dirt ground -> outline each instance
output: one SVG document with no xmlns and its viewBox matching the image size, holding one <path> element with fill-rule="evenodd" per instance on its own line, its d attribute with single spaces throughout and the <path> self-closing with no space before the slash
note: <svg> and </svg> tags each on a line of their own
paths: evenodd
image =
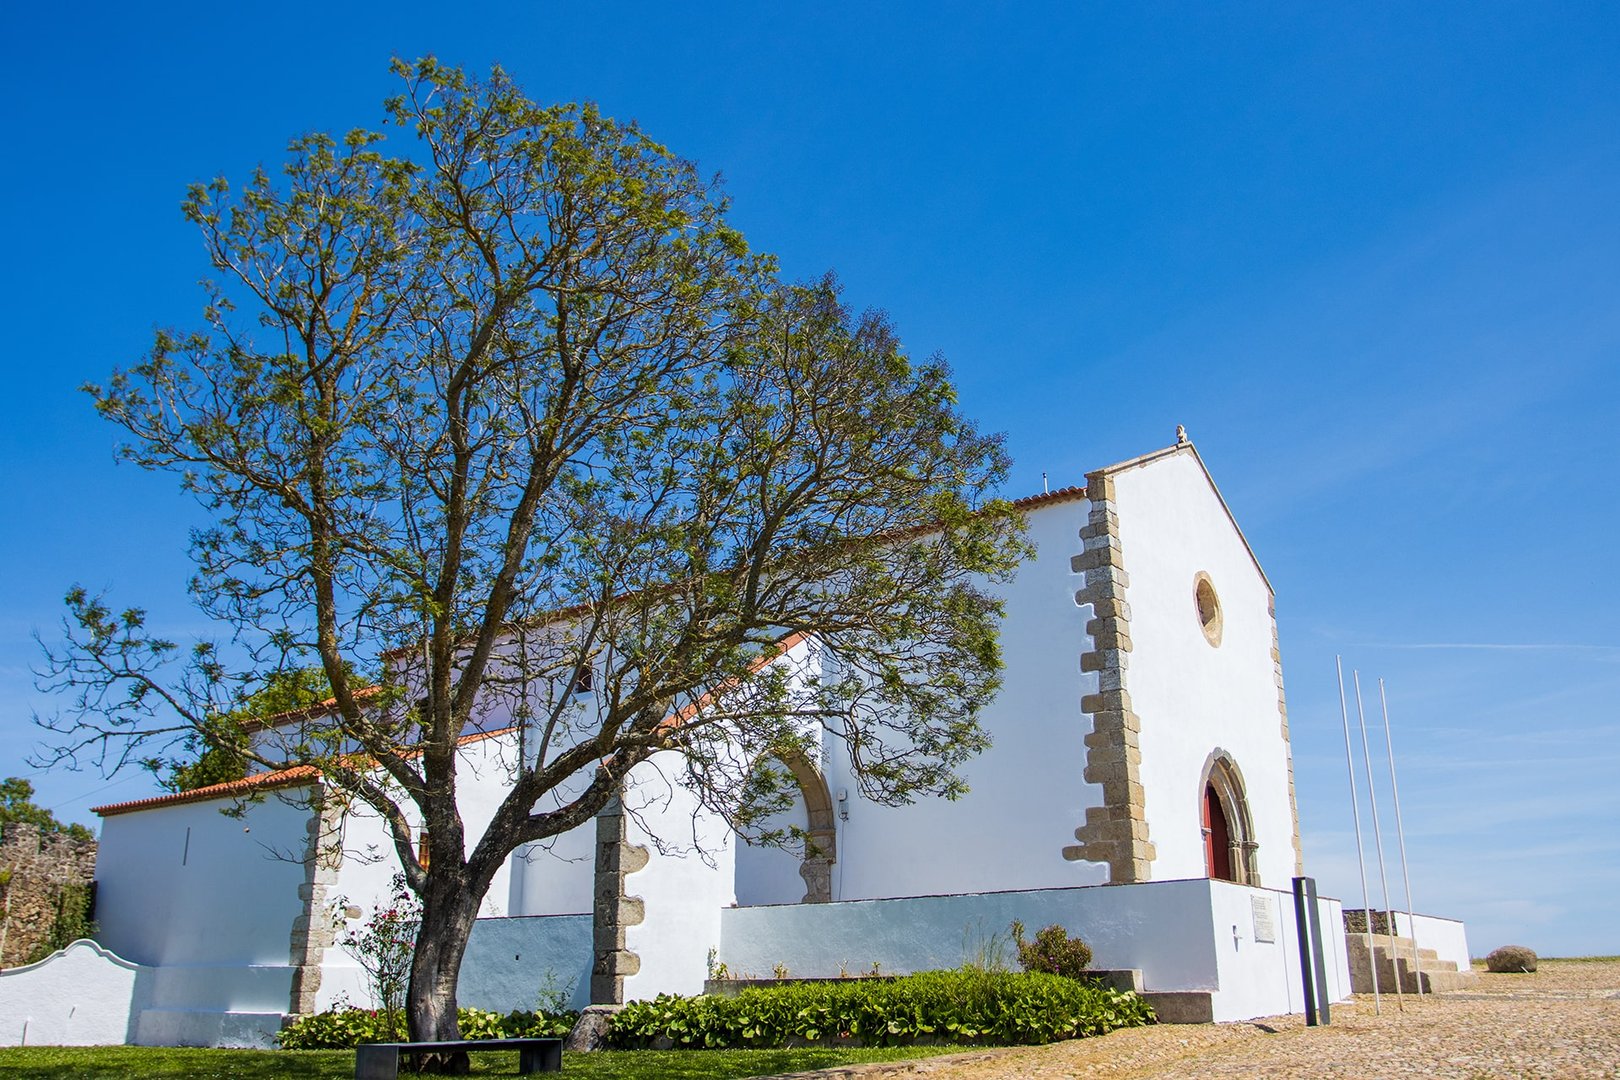
<svg viewBox="0 0 1620 1080">
<path fill-rule="evenodd" d="M 1379 1013 L 1367 994 L 1333 1007 L 1331 1026 L 1307 1029 L 1301 1016 L 1286 1016 L 1239 1023 L 1195 1026 L 1167 1025 L 1119 1031 L 1105 1037 L 1037 1047 L 965 1053 L 898 1065 L 854 1067 L 810 1075 L 827 1078 L 925 1077 L 929 1080 L 988 1080 L 1082 1078 L 1089 1080 L 1185 1080 L 1189 1078 L 1311 1077 L 1342 1078 L 1422 1077 L 1426 1078 L 1572 1080 L 1579 1078 L 1620 1078 L 1620 960 L 1543 962 L 1536 974 L 1500 975 L 1481 972 L 1475 989 L 1420 998 L 1384 996 Z"/>
</svg>

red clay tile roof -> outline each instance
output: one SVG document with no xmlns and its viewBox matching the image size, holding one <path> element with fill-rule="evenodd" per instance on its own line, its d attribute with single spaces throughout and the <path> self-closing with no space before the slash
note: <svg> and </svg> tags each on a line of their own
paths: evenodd
<svg viewBox="0 0 1620 1080">
<path fill-rule="evenodd" d="M 290 786 L 300 786 L 314 782 L 319 776 L 319 772 L 314 766 L 300 765 L 285 769 L 254 774 L 244 778 L 180 792 L 91 808 L 91 812 L 104 817 L 152 808 L 231 797 L 241 797 L 255 792 Z"/>
<path fill-rule="evenodd" d="M 91 812 L 103 817 L 143 810 L 225 798 L 240 798 L 261 791 L 283 787 L 308 785 L 319 779 L 320 771 L 315 766 L 305 764 L 284 769 L 253 774 L 241 779 L 184 791 L 91 808 Z M 457 746 L 466 746 L 515 731 L 515 725 L 495 730 L 475 732 L 461 736 L 457 742 Z"/>
<path fill-rule="evenodd" d="M 1087 489 L 1083 486 L 1068 486 L 1037 495 L 1024 497 L 1013 501 L 1011 505 L 1018 510 L 1036 509 L 1049 505 L 1087 498 Z"/>
</svg>

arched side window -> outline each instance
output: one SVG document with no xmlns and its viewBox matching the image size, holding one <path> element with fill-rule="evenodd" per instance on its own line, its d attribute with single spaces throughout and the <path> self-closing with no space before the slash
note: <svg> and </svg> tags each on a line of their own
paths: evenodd
<svg viewBox="0 0 1620 1080">
<path fill-rule="evenodd" d="M 772 760 L 775 765 L 786 768 L 793 777 L 797 789 L 792 806 L 769 825 L 801 830 L 806 837 L 802 847 L 783 848 L 739 843 L 736 862 L 737 902 L 743 905 L 794 903 L 824 903 L 832 900 L 832 867 L 836 860 L 836 834 L 833 805 L 827 784 L 819 769 L 801 755 L 790 754 Z M 788 887 L 786 882 L 795 869 L 804 889 L 800 897 L 798 886 Z"/>
<path fill-rule="evenodd" d="M 1258 846 L 1241 773 L 1228 751 L 1218 748 L 1206 758 L 1199 786 L 1199 804 L 1207 877 L 1254 886 L 1260 886 L 1256 855 Z"/>
</svg>

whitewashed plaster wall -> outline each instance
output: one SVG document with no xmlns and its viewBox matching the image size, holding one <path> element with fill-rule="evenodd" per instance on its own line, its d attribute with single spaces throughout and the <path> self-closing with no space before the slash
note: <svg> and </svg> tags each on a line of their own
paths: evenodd
<svg viewBox="0 0 1620 1080">
<path fill-rule="evenodd" d="M 102 943 L 119 955 L 142 965 L 287 965 L 289 928 L 302 909 L 298 891 L 304 879 L 303 857 L 308 809 L 288 802 L 308 789 L 289 789 L 246 807 L 241 818 L 220 813 L 235 804 L 225 799 L 161 807 L 109 816 L 103 822 L 97 865 L 97 915 Z"/>
<path fill-rule="evenodd" d="M 735 845 L 736 901 L 741 906 L 799 903 L 806 894 L 806 883 L 800 872 L 802 864 L 802 846 L 752 844 L 739 841 Z M 809 818 L 803 793 L 796 793 L 792 805 L 768 816 L 760 825 L 761 832 L 793 829 L 809 830 Z"/>
<path fill-rule="evenodd" d="M 307 809 L 292 802 L 301 789 L 290 789 L 246 807 L 242 818 L 228 817 L 219 811 L 233 805 L 228 799 L 189 803 L 109 816 L 104 820 L 97 866 L 97 912 L 101 942 L 118 955 L 152 969 L 143 989 L 136 1040 L 147 1045 L 264 1045 L 288 1007 L 291 985 L 289 935 L 300 910 Z"/>
<path fill-rule="evenodd" d="M 0 1045 L 117 1045 L 134 1040 L 140 983 L 151 971 L 118 956 L 92 941 L 80 939 L 36 963 L 0 971 Z"/>
<path fill-rule="evenodd" d="M 833 899 L 848 899 L 1083 885 L 1104 882 L 1107 870 L 1099 864 L 1066 861 L 1061 855 L 1090 806 L 1101 804 L 1101 789 L 1082 780 L 1090 722 L 1080 710 L 1080 697 L 1095 685 L 1095 676 L 1081 676 L 1079 662 L 1090 638 L 1083 632 L 1089 610 L 1074 603 L 1080 577 L 1070 570 L 1070 558 L 1082 549 L 1079 534 L 1090 504 L 1079 498 L 1031 510 L 1026 516 L 1036 556 L 1022 565 L 1012 583 L 995 587 L 1007 603 L 999 640 L 1005 665 L 1002 690 L 980 717 L 994 744 L 961 769 L 971 791 L 956 803 L 933 798 L 893 809 L 860 798 L 842 746 L 830 742 L 823 765 L 833 797 L 847 791 L 848 820 L 837 820 L 837 863 L 833 868 Z"/>
<path fill-rule="evenodd" d="M 507 913 L 514 916 L 590 914 L 594 885 L 594 825 L 588 824 L 538 843 L 523 845 L 508 862 L 509 884 Z"/>
<path fill-rule="evenodd" d="M 1240 1020 L 1271 1014 L 1304 1012 L 1304 1002 L 1299 946 L 1292 893 L 1271 889 L 1255 889 L 1222 881 L 1208 881 L 1211 925 L 1217 968 L 1218 993 L 1212 999 L 1215 1022 Z M 1342 933 L 1335 932 L 1342 924 L 1342 907 L 1336 899 L 1318 898 L 1318 913 L 1324 936 L 1323 949 L 1329 1001 L 1343 1001 L 1350 993 L 1347 956 Z M 1268 911 L 1274 940 L 1266 941 L 1260 938 L 1256 904 Z"/>
<path fill-rule="evenodd" d="M 1256 853 L 1262 885 L 1286 887 L 1294 873 L 1293 826 L 1288 794 L 1288 762 L 1274 678 L 1269 590 L 1248 549 L 1193 453 L 1184 451 L 1114 474 L 1120 540 L 1129 584 L 1131 650 L 1126 684 L 1140 722 L 1141 778 L 1150 837 L 1158 853 L 1150 871 L 1154 880 L 1202 876 L 1205 872 L 1200 777 L 1210 753 L 1227 750 L 1241 772 L 1259 846 Z M 1219 597 L 1224 625 L 1218 648 L 1206 641 L 1195 605 L 1195 575 L 1207 572 Z"/>
<path fill-rule="evenodd" d="M 625 978 L 625 1001 L 652 997 L 661 992 L 700 994 L 707 974 L 707 951 L 721 943 L 721 912 L 735 901 L 735 841 L 726 822 L 702 807 L 694 795 L 679 784 L 683 759 L 673 751 L 660 753 L 630 771 L 622 800 L 627 816 L 627 842 L 646 846 L 651 856 L 645 866 L 625 877 L 625 894 L 645 900 L 644 921 L 626 929 L 626 948 L 639 958 L 639 971 Z"/>
</svg>

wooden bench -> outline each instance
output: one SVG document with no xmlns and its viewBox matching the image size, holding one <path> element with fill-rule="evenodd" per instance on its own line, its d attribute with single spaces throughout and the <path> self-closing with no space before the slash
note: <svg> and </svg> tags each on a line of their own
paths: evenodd
<svg viewBox="0 0 1620 1080">
<path fill-rule="evenodd" d="M 355 1080 L 398 1080 L 401 1053 L 436 1052 L 517 1050 L 519 1054 L 519 1073 L 562 1072 L 562 1040 L 557 1038 L 511 1038 L 499 1039 L 432 1042 L 363 1044 L 356 1047 Z"/>
</svg>

